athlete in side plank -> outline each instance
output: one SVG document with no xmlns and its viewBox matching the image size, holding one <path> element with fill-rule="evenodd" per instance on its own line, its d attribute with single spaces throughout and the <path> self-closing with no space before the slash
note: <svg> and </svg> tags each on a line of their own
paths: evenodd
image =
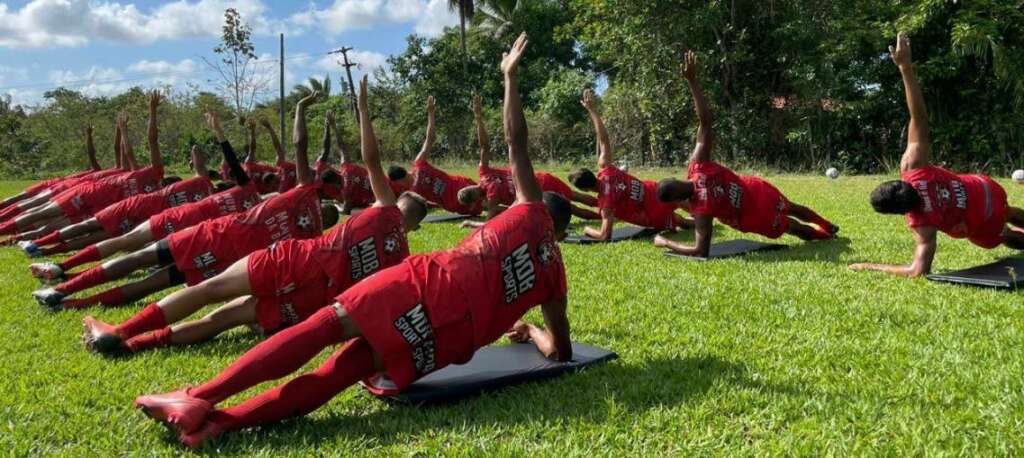
<svg viewBox="0 0 1024 458">
<path fill-rule="evenodd" d="M 966 238 L 975 245 L 987 249 L 1003 245 L 1018 250 L 1024 249 L 1024 209 L 1009 206 L 1005 190 L 987 175 L 959 175 L 931 163 L 931 144 L 927 109 L 913 64 L 910 40 L 900 32 L 895 49 L 891 45 L 889 51 L 902 76 L 910 115 L 907 146 L 900 163 L 901 179 L 882 183 L 871 193 L 870 200 L 875 211 L 884 214 L 905 214 L 916 244 L 913 260 L 910 265 L 896 265 L 864 263 L 850 265 L 853 270 L 875 270 L 907 277 L 916 277 L 930 273 L 937 246 L 937 233 L 941 231 L 954 238 Z"/>
<path fill-rule="evenodd" d="M 154 244 L 86 271 L 55 287 L 37 291 L 32 294 L 40 304 L 54 311 L 66 308 L 82 308 L 101 303 L 105 305 L 117 305 L 131 302 L 163 289 L 183 283 L 194 285 L 218 274 L 235 262 L 256 250 L 268 247 L 273 243 L 295 238 L 311 238 L 321 236 L 324 226 L 333 226 L 338 220 L 337 208 L 332 205 L 321 205 L 318 185 L 314 183 L 306 154 L 308 142 L 305 120 L 306 107 L 317 97 L 315 93 L 297 103 L 295 119 L 294 139 L 299 167 L 299 186 L 269 199 L 246 213 L 226 216 L 199 224 L 181 232 L 177 232 Z M 155 266 L 163 267 L 145 279 L 114 288 L 84 299 L 70 299 L 68 296 L 104 283 L 123 278 L 135 271 Z M 338 177 L 328 172 L 332 176 L 324 177 L 323 182 L 338 182 Z"/>
<path fill-rule="evenodd" d="M 205 159 L 198 146 L 193 146 L 191 154 L 195 177 L 171 184 L 153 193 L 136 195 L 116 203 L 102 210 L 91 218 L 64 228 L 32 241 L 23 242 L 21 246 L 30 257 L 47 256 L 79 250 L 93 244 L 127 233 L 153 216 L 165 210 L 205 199 L 214 192 L 214 186 L 205 165 Z"/>
<path fill-rule="evenodd" d="M 714 138 L 712 114 L 697 78 L 697 55 L 691 51 L 686 54 L 680 71 L 691 89 L 699 123 L 695 148 L 690 156 L 687 180 L 665 179 L 658 184 L 657 195 L 661 201 L 682 204 L 687 201 L 695 222 L 695 246 L 687 246 L 660 236 L 656 237 L 654 244 L 684 255 L 706 257 L 710 251 L 714 218 L 737 230 L 776 239 L 787 233 L 805 240 L 824 240 L 833 239 L 839 228 L 810 209 L 789 201 L 780 191 L 767 181 L 757 177 L 736 175 L 733 171 L 711 160 Z M 817 229 L 800 221 L 816 224 Z"/>
<path fill-rule="evenodd" d="M 282 331 L 260 343 L 210 381 L 198 386 L 160 395 L 140 396 L 135 402 L 148 416 L 175 427 L 183 444 L 195 448 L 227 431 L 262 425 L 314 411 L 342 391 L 362 380 L 376 393 L 400 391 L 419 378 L 448 365 L 468 361 L 476 350 L 506 335 L 518 342 L 532 341 L 546 357 L 563 362 L 573 358 L 567 314 L 567 279 L 556 239 L 563 235 L 570 218 L 569 201 L 553 193 L 542 193 L 534 175 L 527 150 L 527 130 L 517 87 L 517 67 L 526 44 L 526 35 L 521 35 L 501 63 L 506 85 L 504 115 L 505 133 L 517 194 L 517 204 L 472 233 L 454 249 L 413 256 L 358 283 L 303 322 Z M 327 347 L 343 345 L 318 368 L 229 408 L 217 409 L 213 406 L 255 385 L 290 375 Z M 519 321 L 522 316 L 540 303 L 547 329 Z"/>
<path fill-rule="evenodd" d="M 479 184 L 465 187 L 458 191 L 458 201 L 465 206 L 472 206 L 482 202 L 489 220 L 514 203 L 515 193 L 510 169 L 490 166 L 491 153 L 489 137 L 483 118 L 481 96 L 475 96 L 473 103 L 474 120 L 480 147 L 480 158 L 478 166 Z M 568 200 L 592 206 L 597 204 L 597 199 L 589 195 L 573 191 L 567 184 L 553 174 L 537 171 L 535 176 L 543 192 L 554 192 Z M 594 211 L 573 205 L 573 215 L 587 220 L 598 220 L 601 216 Z M 466 221 L 461 224 L 465 227 L 479 227 L 482 223 L 474 221 Z"/>
<path fill-rule="evenodd" d="M 207 114 L 206 121 L 218 142 L 229 170 L 224 174 L 235 179 L 235 185 L 200 201 L 168 209 L 150 218 L 127 233 L 86 247 L 59 263 L 37 263 L 30 265 L 30 269 L 35 277 L 45 281 L 65 280 L 71 270 L 88 263 L 102 260 L 121 252 L 133 252 L 141 249 L 153 242 L 206 221 L 211 221 L 224 216 L 248 211 L 260 203 L 261 198 L 254 182 L 248 176 L 223 132 L 217 114 L 212 112 Z"/>
<path fill-rule="evenodd" d="M 287 160 L 285 151 L 273 127 L 266 118 L 261 118 L 260 123 L 269 134 L 276 153 L 276 173 L 279 178 L 279 185 L 276 191 L 282 193 L 294 188 L 297 184 L 297 168 L 296 164 Z"/>
<path fill-rule="evenodd" d="M 607 240 L 611 238 L 616 221 L 621 220 L 639 226 L 661 231 L 692 227 L 692 223 L 675 212 L 681 206 L 677 203 L 667 203 L 659 201 L 655 192 L 657 183 L 649 180 L 640 180 L 615 166 L 612 146 L 601 116 L 598 112 L 593 92 L 588 88 L 584 93 L 581 103 L 588 112 L 595 131 L 598 143 L 598 161 L 599 173 L 595 176 L 593 172 L 585 168 L 573 173 L 569 177 L 574 186 L 585 191 L 595 191 L 598 195 L 598 205 L 602 222 L 600 229 L 589 227 L 584 228 L 585 235 L 598 240 Z"/>
<path fill-rule="evenodd" d="M 306 240 L 294 239 L 280 242 L 242 258 L 222 273 L 197 285 L 178 291 L 147 307 L 130 319 L 115 327 L 90 317 L 84 318 L 86 348 L 107 354 L 132 353 L 169 345 L 185 345 L 206 341 L 231 328 L 243 325 L 257 325 L 268 335 L 304 320 L 353 285 L 382 269 L 398 264 L 409 255 L 406 232 L 416 229 L 428 210 L 423 198 L 408 192 L 397 198 L 390 188 L 378 155 L 377 143 L 369 115 L 366 92 L 367 80 L 365 75 L 360 85 L 359 106 L 363 161 L 367 164 L 376 203 L 320 237 Z M 200 320 L 176 324 L 207 305 L 228 302 Z"/>
<path fill-rule="evenodd" d="M 0 201 L 0 212 L 48 190 L 53 186 L 67 180 L 77 180 L 91 175 L 103 170 L 96 157 L 96 153 L 93 141 L 93 127 L 89 125 L 85 127 L 86 139 L 86 152 L 89 163 L 89 168 L 85 170 L 69 175 L 63 176 L 41 181 L 27 188 L 23 191 Z M 120 167 L 120 156 L 116 161 L 118 170 Z M 119 155 L 119 147 L 115 147 L 115 154 Z M 115 142 L 119 137 L 119 133 L 115 133 Z"/>
</svg>

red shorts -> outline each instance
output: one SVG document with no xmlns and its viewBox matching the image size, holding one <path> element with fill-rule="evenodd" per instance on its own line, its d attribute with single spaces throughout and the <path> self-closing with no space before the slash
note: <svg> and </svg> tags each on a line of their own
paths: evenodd
<svg viewBox="0 0 1024 458">
<path fill-rule="evenodd" d="M 789 224 L 789 214 L 790 204 L 788 200 L 780 191 L 767 181 L 754 177 L 743 177 L 744 185 L 747 195 L 744 199 L 738 230 L 749 233 L 755 233 L 771 239 L 777 239 L 787 232 Z"/>
<path fill-rule="evenodd" d="M 303 321 L 318 310 L 334 301 L 330 287 L 330 279 L 323 270 L 309 262 L 313 257 L 312 250 L 307 248 L 310 244 L 297 240 L 287 240 L 250 254 L 247 263 L 247 269 L 253 296 L 257 298 L 256 310 L 257 320 L 264 331 L 270 333 Z"/>
<path fill-rule="evenodd" d="M 450 364 L 464 363 L 471 358 L 475 350 L 473 339 L 474 332 L 470 313 L 471 302 L 462 291 L 430 291 L 432 282 L 415 280 L 418 275 L 407 261 L 368 277 L 339 296 L 337 300 L 381 359 L 392 384 L 385 386 L 367 381 L 367 389 L 376 394 L 393 394 L 403 389 L 420 377 Z M 426 291 L 416 288 L 417 283 L 425 285 Z"/>
<path fill-rule="evenodd" d="M 201 226 L 195 226 L 191 229 L 173 234 L 166 239 L 176 267 L 184 275 L 187 285 L 192 286 L 221 273 L 237 260 L 234 250 L 229 250 L 221 243 L 214 242 L 203 232 L 195 230 Z"/>
<path fill-rule="evenodd" d="M 72 223 L 77 223 L 83 221 L 85 216 L 95 213 L 92 205 L 85 200 L 81 193 L 74 193 L 65 191 L 56 196 L 52 201 L 55 204 L 60 207 L 65 217 Z M 75 188 L 83 190 L 89 185 L 84 185 Z"/>
<path fill-rule="evenodd" d="M 108 235 L 114 237 L 127 233 L 140 224 L 147 221 L 150 215 L 157 213 L 162 207 L 162 201 L 155 199 L 137 199 L 129 198 L 108 207 L 97 213 L 94 217 Z"/>
<path fill-rule="evenodd" d="M 152 240 L 160 240 L 179 230 L 171 219 L 167 216 L 165 211 L 157 215 L 151 216 L 148 221 Z"/>
<path fill-rule="evenodd" d="M 669 230 L 674 227 L 675 212 L 678 207 L 673 204 L 668 204 L 659 202 L 645 202 L 645 212 L 648 222 L 647 227 L 660 231 Z"/>
<path fill-rule="evenodd" d="M 985 197 L 985 209 L 980 215 L 984 220 L 977 225 L 968 223 L 969 231 L 968 240 L 975 245 L 987 249 L 992 249 L 1002 244 L 1005 239 L 1003 234 L 1005 229 L 1008 211 L 1007 195 L 1003 187 L 987 176 L 980 176 L 988 193 Z"/>
</svg>

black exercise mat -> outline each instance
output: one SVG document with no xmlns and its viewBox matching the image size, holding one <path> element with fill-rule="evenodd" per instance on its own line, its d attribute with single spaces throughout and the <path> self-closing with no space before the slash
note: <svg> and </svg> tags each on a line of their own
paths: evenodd
<svg viewBox="0 0 1024 458">
<path fill-rule="evenodd" d="M 939 274 L 931 274 L 926 277 L 933 281 L 975 286 L 989 287 L 1001 289 L 1017 289 L 1024 281 L 1024 258 L 1005 258 L 1005 259 L 989 264 L 961 270 Z"/>
<path fill-rule="evenodd" d="M 579 244 L 590 244 L 615 242 L 640 238 L 649 237 L 657 233 L 654 229 L 632 226 L 622 226 L 613 229 L 612 238 L 607 241 L 603 241 L 591 238 L 585 235 L 573 235 L 566 237 L 563 241 L 564 243 Z"/>
<path fill-rule="evenodd" d="M 619 355 L 600 348 L 573 342 L 573 360 L 564 364 L 545 358 L 532 343 L 499 346 L 490 346 L 479 350 L 467 364 L 448 366 L 415 382 L 400 394 L 381 398 L 394 402 L 422 404 L 444 402 L 499 389 L 512 385 L 549 379 L 593 365 L 616 359 Z"/>
<path fill-rule="evenodd" d="M 447 213 L 439 213 L 435 214 L 431 214 L 425 217 L 422 221 L 422 223 L 434 223 L 453 222 L 465 220 L 474 217 L 471 215 L 467 215 Z"/>
<path fill-rule="evenodd" d="M 708 257 L 685 256 L 671 251 L 665 251 L 664 255 L 670 257 L 702 261 L 740 256 L 753 252 L 782 250 L 788 248 L 788 245 L 769 243 L 764 243 L 750 240 L 740 239 L 713 244 L 711 246 Z"/>
</svg>

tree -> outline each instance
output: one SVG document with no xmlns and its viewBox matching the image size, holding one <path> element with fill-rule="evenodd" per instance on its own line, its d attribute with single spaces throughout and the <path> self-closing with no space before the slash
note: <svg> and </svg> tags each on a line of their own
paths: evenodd
<svg viewBox="0 0 1024 458">
<path fill-rule="evenodd" d="M 243 21 L 236 9 L 228 8 L 225 12 L 225 22 L 222 30 L 221 43 L 212 50 L 218 55 L 218 60 L 213 61 L 204 57 L 203 60 L 207 66 L 218 73 L 219 80 L 211 81 L 224 96 L 232 103 L 236 117 L 240 123 L 244 122 L 244 114 L 251 110 L 256 99 L 269 85 L 271 77 L 268 71 L 260 66 L 251 39 L 251 27 Z"/>
<path fill-rule="evenodd" d="M 463 57 L 464 60 L 468 58 L 468 54 L 466 48 L 466 23 L 473 18 L 475 11 L 474 0 L 448 0 L 448 7 L 450 11 L 458 11 L 460 19 L 460 40 Z"/>
<path fill-rule="evenodd" d="M 510 32 L 515 21 L 517 10 L 520 4 L 520 0 L 483 0 L 479 6 L 474 25 L 480 30 L 487 33 L 495 38 L 502 38 Z"/>
<path fill-rule="evenodd" d="M 295 85 L 292 92 L 297 95 L 299 100 L 316 91 L 320 93 L 322 97 L 327 98 L 331 96 L 331 80 L 329 74 L 321 81 L 313 77 L 310 77 L 305 85 L 301 84 Z"/>
</svg>

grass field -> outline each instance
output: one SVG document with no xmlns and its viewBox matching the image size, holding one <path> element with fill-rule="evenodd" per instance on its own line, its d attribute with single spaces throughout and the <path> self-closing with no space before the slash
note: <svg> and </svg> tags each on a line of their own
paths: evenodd
<svg viewBox="0 0 1024 458">
<path fill-rule="evenodd" d="M 228 435 L 206 449 L 236 455 L 443 455 L 668 455 L 719 454 L 880 455 L 937 454 L 1018 455 L 1024 447 L 1024 360 L 1020 352 L 1024 324 L 1020 294 L 950 286 L 847 270 L 852 261 L 909 261 L 913 244 L 902 218 L 874 215 L 865 196 L 882 177 L 855 177 L 829 181 L 820 176 L 770 176 L 791 199 L 813 207 L 842 227 L 844 240 L 803 244 L 791 237 L 781 239 L 793 249 L 745 258 L 704 263 L 667 259 L 647 241 L 601 246 L 563 246 L 570 287 L 570 319 L 575 340 L 615 350 L 622 358 L 609 364 L 550 382 L 521 386 L 447 406 L 426 408 L 390 406 L 355 388 L 348 391 L 311 416 L 267 428 Z M 131 408 L 133 397 L 207 380 L 258 340 L 250 332 L 237 331 L 203 346 L 152 352 L 132 359 L 109 360 L 87 353 L 79 341 L 83 312 L 45 313 L 28 295 L 37 285 L 27 271 L 28 260 L 16 248 L 1 248 L 0 259 L 0 339 L 4 348 L 0 373 L 0 454 L 125 455 L 177 455 L 185 452 L 162 427 Z M 987 251 L 942 236 L 935 269 L 962 268 L 1012 254 L 1006 249 Z M 414 253 L 451 247 L 466 233 L 455 225 L 431 225 L 410 236 Z M 123 320 L 142 306 L 91 311 L 104 320 Z M 1012 202 L 1024 203 L 1024 188 L 1004 182 Z M 1 182 L 0 196 L 16 193 L 25 183 Z M 718 225 L 715 236 L 724 240 L 741 235 Z M 650 172 L 651 178 L 672 172 Z"/>
</svg>

